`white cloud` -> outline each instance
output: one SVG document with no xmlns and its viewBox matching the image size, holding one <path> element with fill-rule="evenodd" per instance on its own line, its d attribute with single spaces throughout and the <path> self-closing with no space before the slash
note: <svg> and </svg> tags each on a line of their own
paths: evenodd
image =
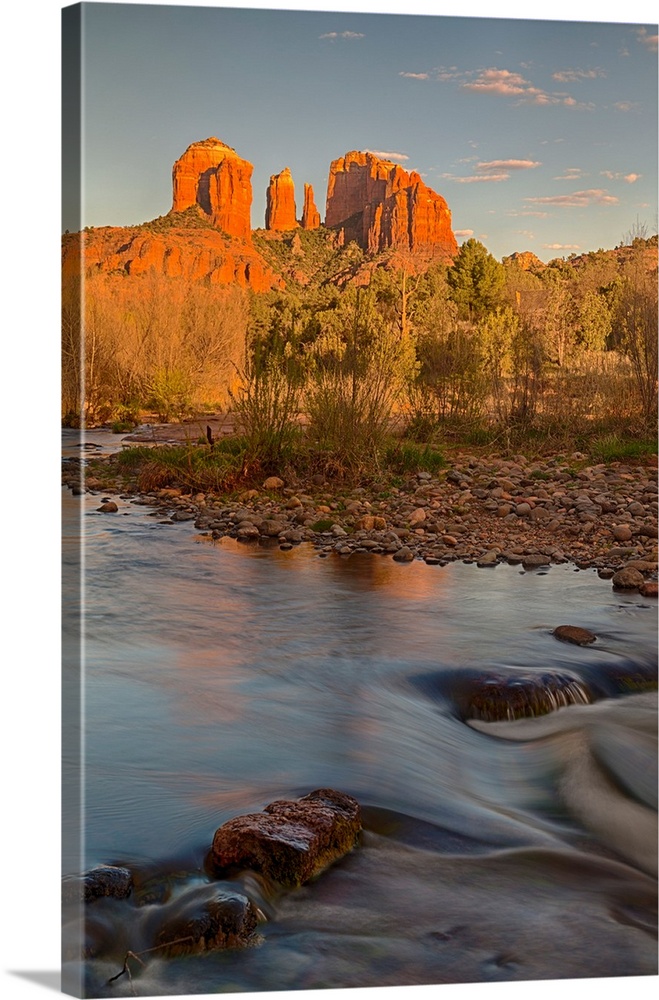
<svg viewBox="0 0 659 1000">
<path fill-rule="evenodd" d="M 637 41 L 646 47 L 650 52 L 657 52 L 659 36 L 656 34 L 650 35 L 645 28 L 636 29 Z"/>
<path fill-rule="evenodd" d="M 543 244 L 543 249 L 558 250 L 576 250 L 580 249 L 580 246 L 576 244 L 564 244 L 554 243 L 552 244 Z"/>
<path fill-rule="evenodd" d="M 638 102 L 626 101 L 618 101 L 613 104 L 613 109 L 623 112 L 629 112 L 638 110 L 639 106 Z"/>
<path fill-rule="evenodd" d="M 627 183 L 632 184 L 639 180 L 643 175 L 636 173 L 623 174 L 622 172 L 600 171 L 601 175 L 611 180 L 623 180 Z"/>
<path fill-rule="evenodd" d="M 503 171 L 532 169 L 541 165 L 541 161 L 536 161 L 516 159 L 509 159 L 505 160 L 496 160 L 478 163 L 477 170 L 482 173 L 488 173 L 492 172 L 499 173 Z"/>
<path fill-rule="evenodd" d="M 355 40 L 365 38 L 364 34 L 351 31 L 344 31 L 342 32 L 331 32 L 325 33 L 319 36 L 320 39 L 334 41 L 338 39 Z"/>
<path fill-rule="evenodd" d="M 597 68 L 589 70 L 569 69 L 556 72 L 552 74 L 552 78 L 559 82 L 577 82 L 584 79 L 594 79 L 600 77 L 606 77 L 606 72 L 602 69 Z"/>
<path fill-rule="evenodd" d="M 406 78 L 420 80 L 429 80 L 429 74 L 424 72 L 418 73 L 401 71 L 398 75 Z"/>
<path fill-rule="evenodd" d="M 563 180 L 574 181 L 586 175 L 582 169 L 577 167 L 567 167 L 563 175 L 559 175 L 552 178 L 555 180 Z"/>
<path fill-rule="evenodd" d="M 560 207 L 587 207 L 594 204 L 601 205 L 608 205 L 617 204 L 619 200 L 617 197 L 608 194 L 607 190 L 601 189 L 588 189 L 590 190 L 578 191 L 564 195 L 525 198 L 524 200 L 531 203 L 538 204 L 554 205 Z"/>
<path fill-rule="evenodd" d="M 398 152 L 386 151 L 370 149 L 365 149 L 364 151 L 385 160 L 397 160 L 403 162 L 409 160 L 409 156 L 406 154 Z"/>
<path fill-rule="evenodd" d="M 474 235 L 474 231 L 470 229 L 465 229 L 463 230 L 455 230 L 454 233 L 455 237 L 461 239 L 465 239 Z"/>
<path fill-rule="evenodd" d="M 510 174 L 506 172 L 498 173 L 482 174 L 467 176 L 457 176 L 446 173 L 441 175 L 443 179 L 449 180 L 456 183 L 462 183 L 466 184 L 484 182 L 500 182 L 509 179 Z"/>
</svg>

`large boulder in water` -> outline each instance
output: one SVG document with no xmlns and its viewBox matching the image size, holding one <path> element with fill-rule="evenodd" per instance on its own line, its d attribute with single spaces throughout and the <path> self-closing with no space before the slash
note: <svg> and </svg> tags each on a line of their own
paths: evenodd
<svg viewBox="0 0 659 1000">
<path fill-rule="evenodd" d="M 123 867 L 108 865 L 101 865 L 79 876 L 67 876 L 62 881 L 62 894 L 63 902 L 68 903 L 83 899 L 87 902 L 103 897 L 111 897 L 117 899 L 125 899 L 131 894 L 133 887 L 133 877 L 129 869 Z"/>
<path fill-rule="evenodd" d="M 451 694 L 463 719 L 477 719 L 491 722 L 540 716 L 571 704 L 589 704 L 593 699 L 589 690 L 582 680 L 563 672 L 545 671 L 537 674 L 499 670 L 458 680 L 455 686 L 451 685 Z"/>
<path fill-rule="evenodd" d="M 361 814 L 358 802 L 349 795 L 330 789 L 318 789 L 297 800 L 279 800 L 271 803 L 261 812 L 237 817 L 226 822 L 215 833 L 208 863 L 215 874 L 238 869 L 252 869 L 284 885 L 294 886 L 303 884 L 350 851 L 356 844 L 361 828 Z"/>
</svg>

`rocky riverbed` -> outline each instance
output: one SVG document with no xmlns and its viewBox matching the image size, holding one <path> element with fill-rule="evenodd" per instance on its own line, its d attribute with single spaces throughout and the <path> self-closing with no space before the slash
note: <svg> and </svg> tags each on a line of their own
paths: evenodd
<svg viewBox="0 0 659 1000">
<path fill-rule="evenodd" d="M 307 481 L 290 481 L 273 475 L 254 488 L 229 496 L 185 492 L 178 488 L 166 488 L 138 494 L 108 466 L 108 475 L 82 475 L 79 459 L 65 462 L 64 481 L 73 489 L 100 493 L 99 511 L 110 514 L 118 511 L 117 499 L 153 507 L 152 515 L 167 523 L 193 521 L 197 530 L 218 539 L 228 536 L 247 543 L 259 542 L 290 549 L 303 542 L 314 544 L 320 557 L 366 551 L 402 562 L 422 559 L 433 566 L 461 560 L 486 568 L 505 562 L 531 570 L 554 563 L 574 562 L 577 568 L 594 568 L 616 588 L 638 590 L 645 596 L 657 595 L 657 483 L 656 460 L 646 465 L 589 464 L 585 455 L 577 452 L 566 459 L 529 460 L 520 454 L 511 459 L 458 455 L 449 468 L 436 475 L 420 471 L 396 487 L 374 491 L 365 487 L 347 488 L 328 483 L 319 475 Z"/>
</svg>

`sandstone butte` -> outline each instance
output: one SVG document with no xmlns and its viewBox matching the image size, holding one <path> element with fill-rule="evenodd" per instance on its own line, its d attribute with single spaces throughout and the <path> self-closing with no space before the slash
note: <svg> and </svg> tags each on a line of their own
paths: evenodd
<svg viewBox="0 0 659 1000">
<path fill-rule="evenodd" d="M 181 212 L 197 204 L 214 225 L 226 233 L 249 241 L 251 237 L 251 212 L 252 194 L 251 179 L 253 165 L 239 156 L 234 149 L 214 137 L 191 144 L 173 166 L 172 175 L 173 195 L 172 212 Z"/>
<path fill-rule="evenodd" d="M 314 194 L 312 185 L 304 183 L 304 204 L 301 225 L 304 230 L 311 230 L 319 228 L 320 224 L 320 214 L 316 206 L 314 199 Z"/>
<path fill-rule="evenodd" d="M 368 152 L 352 151 L 331 163 L 328 181 L 325 226 L 345 229 L 345 241 L 354 240 L 365 250 L 374 254 L 390 248 L 406 251 L 436 249 L 437 256 L 452 257 L 457 253 L 457 243 L 451 227 L 451 214 L 445 200 L 425 184 L 417 172 L 408 173 L 399 166 Z"/>
<path fill-rule="evenodd" d="M 265 229 L 273 231 L 289 231 L 297 228 L 296 210 L 294 188 L 294 184 L 290 169 L 286 166 L 279 174 L 270 176 L 270 182 L 266 192 Z"/>
<path fill-rule="evenodd" d="M 132 227 L 105 227 L 65 236 L 63 243 L 63 276 L 67 277 L 95 271 L 134 277 L 153 271 L 167 278 L 206 282 L 213 285 L 235 284 L 261 292 L 285 287 L 285 280 L 268 265 L 251 240 L 252 165 L 216 136 L 191 144 L 174 164 L 172 171 L 172 210 L 165 219 Z M 351 152 L 331 164 L 328 184 L 326 226 L 336 230 L 337 246 L 353 239 L 373 256 L 384 250 L 415 253 L 420 263 L 440 259 L 449 262 L 458 249 L 451 227 L 451 215 L 444 199 L 426 186 L 416 172 L 408 173 L 399 166 L 367 152 Z M 288 232 L 297 228 L 293 180 L 289 168 L 271 177 L 267 193 L 266 229 Z M 311 185 L 305 184 L 302 229 L 317 229 L 321 224 Z M 188 212 L 209 225 L 188 224 L 179 214 Z"/>
</svg>

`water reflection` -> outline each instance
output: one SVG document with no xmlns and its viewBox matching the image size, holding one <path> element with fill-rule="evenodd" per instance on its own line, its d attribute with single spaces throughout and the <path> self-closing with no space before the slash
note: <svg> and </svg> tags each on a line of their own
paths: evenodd
<svg viewBox="0 0 659 1000">
<path fill-rule="evenodd" d="M 356 796 L 366 806 L 367 830 L 363 848 L 317 882 L 284 900 L 264 932 L 265 944 L 246 957 L 234 953 L 183 962 L 152 961 L 137 995 L 227 989 L 282 989 L 554 977 L 559 954 L 563 976 L 652 974 L 656 960 L 647 932 L 652 800 L 650 770 L 656 758 L 656 704 L 652 695 L 609 700 L 518 723 L 467 726 L 451 712 L 447 697 L 430 697 L 418 678 L 499 664 L 574 670 L 655 657 L 656 613 L 639 595 L 619 595 L 594 575 L 558 565 L 542 576 L 504 567 L 402 565 L 378 554 L 320 559 L 309 545 L 288 552 L 200 537 L 191 524 L 159 525 L 144 508 L 121 500 L 118 515 L 98 515 L 98 497 L 64 494 L 66 544 L 75 547 L 79 523 L 85 536 L 85 853 L 68 859 L 71 872 L 110 860 L 184 868 L 202 858 L 217 825 L 234 815 L 262 808 L 267 801 L 331 785 Z M 570 647 L 553 639 L 550 629 L 565 622 L 586 626 L 602 638 L 591 648 Z M 103 977 L 119 970 L 109 961 L 89 965 L 90 988 L 103 996 Z M 139 915 L 121 910 L 122 927 Z"/>
</svg>

